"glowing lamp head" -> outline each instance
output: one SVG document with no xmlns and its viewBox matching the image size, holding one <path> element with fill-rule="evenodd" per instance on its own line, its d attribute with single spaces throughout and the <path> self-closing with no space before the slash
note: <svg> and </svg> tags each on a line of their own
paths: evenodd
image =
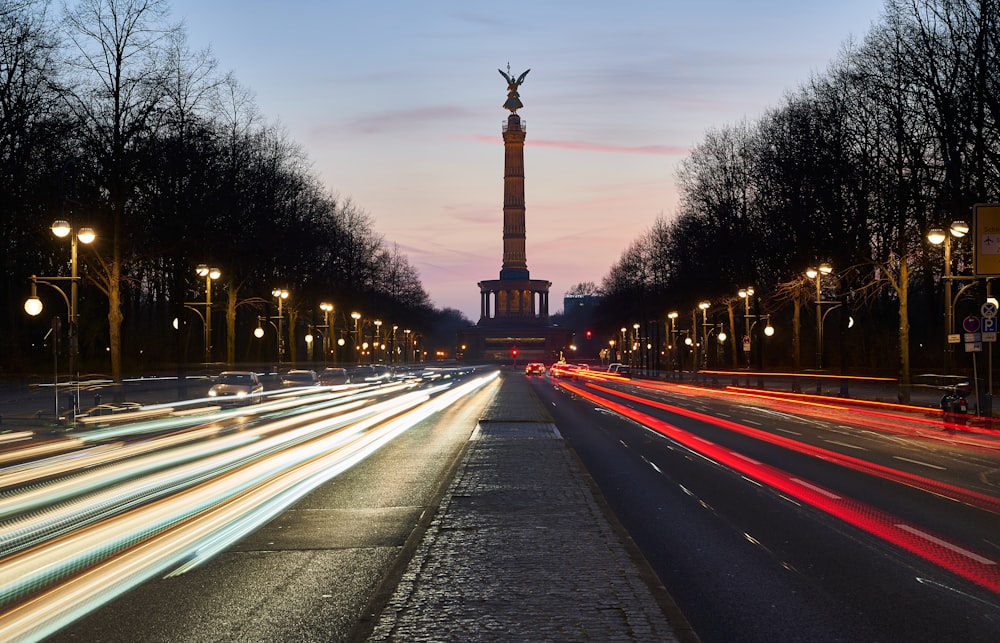
<svg viewBox="0 0 1000 643">
<path fill-rule="evenodd" d="M 71 231 L 71 227 L 68 221 L 60 219 L 55 221 L 51 226 L 51 230 L 54 235 L 60 238 L 63 238 L 69 235 Z"/>
</svg>

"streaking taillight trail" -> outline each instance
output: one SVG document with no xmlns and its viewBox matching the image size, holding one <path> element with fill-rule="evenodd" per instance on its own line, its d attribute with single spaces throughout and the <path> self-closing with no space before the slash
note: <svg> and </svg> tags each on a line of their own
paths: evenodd
<svg viewBox="0 0 1000 643">
<path fill-rule="evenodd" d="M 679 427 L 574 385 L 559 383 L 562 387 L 594 403 L 620 414 L 672 439 L 689 449 L 715 461 L 751 479 L 766 485 L 796 500 L 823 511 L 1000 595 L 1000 566 L 989 556 L 954 543 L 910 522 L 772 466 L 755 460 L 693 434 Z M 757 430 L 725 420 L 670 406 L 595 385 L 587 386 L 607 393 L 729 428 L 749 432 Z M 978 502 L 994 505 L 989 511 L 996 511 L 996 499 L 983 496 Z M 894 472 L 906 477 L 906 484 L 914 484 L 920 477 Z M 818 453 L 818 449 L 810 454 L 829 459 L 832 452 Z M 939 483 L 925 479 L 925 488 L 932 489 Z M 792 448 L 803 451 L 806 446 L 796 442 Z M 844 465 L 850 461 L 846 456 L 840 456 Z M 968 495 L 974 492 L 960 490 Z"/>
</svg>

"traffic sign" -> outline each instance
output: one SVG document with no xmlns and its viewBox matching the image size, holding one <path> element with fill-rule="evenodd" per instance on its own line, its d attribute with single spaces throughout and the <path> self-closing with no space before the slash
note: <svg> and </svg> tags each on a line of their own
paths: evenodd
<svg viewBox="0 0 1000 643">
<path fill-rule="evenodd" d="M 980 312 L 983 318 L 995 318 L 997 314 L 997 304 L 992 301 L 988 301 L 981 305 Z"/>
<path fill-rule="evenodd" d="M 998 319 L 995 317 L 983 317 L 981 325 L 981 329 L 983 333 L 997 333 L 997 325 Z"/>
<path fill-rule="evenodd" d="M 974 213 L 975 246 L 974 251 L 974 270 L 976 276 L 1000 276 L 1000 204 L 976 204 L 973 209 Z"/>
<path fill-rule="evenodd" d="M 743 350 L 745 352 L 750 352 L 751 348 L 751 340 L 749 336 L 743 336 L 742 340 Z"/>
<path fill-rule="evenodd" d="M 968 333 L 974 333 L 979 331 L 980 327 L 980 318 L 975 316 L 970 315 L 966 317 L 963 321 L 963 329 Z"/>
</svg>

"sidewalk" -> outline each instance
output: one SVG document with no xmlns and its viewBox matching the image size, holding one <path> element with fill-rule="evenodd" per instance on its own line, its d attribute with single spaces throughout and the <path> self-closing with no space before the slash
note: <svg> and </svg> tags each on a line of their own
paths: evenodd
<svg viewBox="0 0 1000 643">
<path fill-rule="evenodd" d="M 508 374 L 472 437 L 464 462 L 395 590 L 378 619 L 369 641 L 655 640 L 664 641 L 697 640 L 663 588 L 617 523 L 598 505 L 585 474 L 523 376 Z"/>
</svg>

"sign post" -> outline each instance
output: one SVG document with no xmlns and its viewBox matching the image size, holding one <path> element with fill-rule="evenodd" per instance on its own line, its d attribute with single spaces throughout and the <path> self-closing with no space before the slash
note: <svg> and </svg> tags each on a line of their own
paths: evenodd
<svg viewBox="0 0 1000 643">
<path fill-rule="evenodd" d="M 990 423 L 992 419 L 992 348 L 996 338 L 995 320 L 997 313 L 997 303 L 990 296 L 990 278 L 1000 277 L 1000 204 L 977 204 L 973 207 L 975 236 L 974 257 L 974 276 L 986 279 L 986 301 L 980 311 L 984 319 L 989 318 L 994 320 L 990 326 L 993 338 L 989 346 L 987 368 L 987 387 L 983 410 Z"/>
</svg>

